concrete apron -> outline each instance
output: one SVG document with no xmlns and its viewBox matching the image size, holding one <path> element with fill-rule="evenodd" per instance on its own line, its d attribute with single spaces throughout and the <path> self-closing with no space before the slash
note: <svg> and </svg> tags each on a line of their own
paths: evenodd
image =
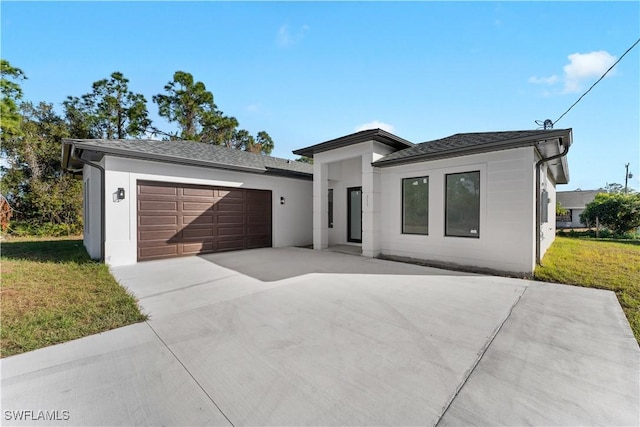
<svg viewBox="0 0 640 427">
<path fill-rule="evenodd" d="M 68 419 L 37 424 L 108 425 L 488 425 L 637 425 L 640 352 L 622 312 L 612 292 L 494 277 L 465 275 L 411 266 L 384 261 L 300 249 L 266 250 L 237 253 L 254 261 L 266 277 L 286 277 L 268 283 L 197 257 L 146 263 L 114 269 L 114 275 L 140 298 L 141 305 L 152 318 L 147 322 L 5 359 L 1 361 L 3 425 L 21 424 L 6 418 L 6 410 L 68 410 Z M 300 271 L 300 262 L 306 259 L 314 272 Z M 364 271 L 391 271 L 395 274 L 364 274 Z M 283 270 L 294 259 L 291 274 Z M 331 273 L 331 264 L 341 273 Z M 344 271 L 348 264 L 354 273 Z"/>
</svg>

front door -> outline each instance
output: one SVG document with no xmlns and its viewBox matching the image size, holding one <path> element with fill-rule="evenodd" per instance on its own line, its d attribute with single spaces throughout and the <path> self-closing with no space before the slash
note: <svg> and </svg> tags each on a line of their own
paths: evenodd
<svg viewBox="0 0 640 427">
<path fill-rule="evenodd" d="M 348 231 L 347 241 L 350 242 L 362 243 L 362 187 L 352 187 L 347 189 L 347 196 L 348 198 L 347 203 L 348 208 L 347 216 Z"/>
</svg>

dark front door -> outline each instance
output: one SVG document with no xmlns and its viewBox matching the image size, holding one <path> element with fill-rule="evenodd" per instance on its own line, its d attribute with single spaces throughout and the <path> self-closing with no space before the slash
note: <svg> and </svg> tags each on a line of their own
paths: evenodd
<svg viewBox="0 0 640 427">
<path fill-rule="evenodd" d="M 352 187 L 347 189 L 347 204 L 348 208 L 347 211 L 348 216 L 347 220 L 348 228 L 348 232 L 347 241 L 361 243 L 362 239 L 362 191 L 361 187 Z"/>
</svg>

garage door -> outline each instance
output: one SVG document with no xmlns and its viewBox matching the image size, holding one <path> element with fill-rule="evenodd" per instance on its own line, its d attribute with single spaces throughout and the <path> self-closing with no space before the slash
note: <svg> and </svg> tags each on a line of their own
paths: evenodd
<svg viewBox="0 0 640 427">
<path fill-rule="evenodd" d="M 205 253 L 265 247 L 271 247 L 271 191 L 138 181 L 137 190 L 137 244 L 139 261 Z"/>
</svg>

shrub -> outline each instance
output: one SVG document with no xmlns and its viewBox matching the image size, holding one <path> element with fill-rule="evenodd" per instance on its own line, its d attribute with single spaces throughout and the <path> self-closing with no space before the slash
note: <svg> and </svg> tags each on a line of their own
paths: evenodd
<svg viewBox="0 0 640 427">
<path fill-rule="evenodd" d="M 580 216 L 581 221 L 591 226 L 595 225 L 597 221 L 604 226 L 612 231 L 614 235 L 623 235 L 632 231 L 640 226 L 640 194 L 613 194 L 601 193 L 596 195 L 595 199 L 587 205 L 584 211 Z"/>
</svg>

